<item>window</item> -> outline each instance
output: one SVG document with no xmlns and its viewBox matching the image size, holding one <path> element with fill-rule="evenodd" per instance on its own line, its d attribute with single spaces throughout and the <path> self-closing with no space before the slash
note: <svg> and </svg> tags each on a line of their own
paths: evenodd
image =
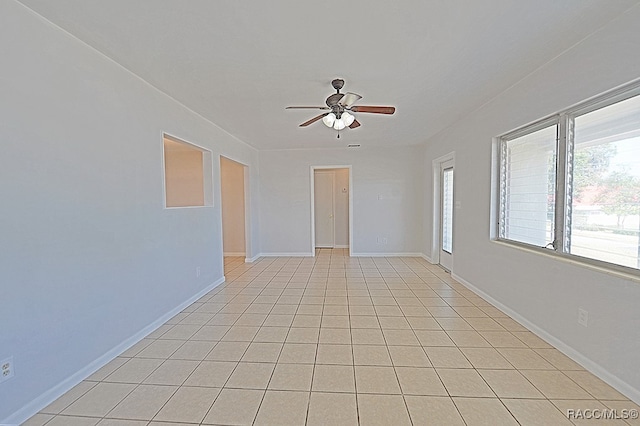
<svg viewBox="0 0 640 426">
<path fill-rule="evenodd" d="M 212 165 L 211 152 L 165 134 L 163 139 L 164 153 L 165 188 L 165 207 L 187 207 L 208 206 L 212 205 Z"/>
<path fill-rule="evenodd" d="M 604 262 L 638 271 L 640 267 L 640 82 L 632 86 L 614 92 L 503 136 L 499 138 L 499 174 L 498 239 L 552 250 L 564 256 L 580 257 L 590 262 Z"/>
</svg>

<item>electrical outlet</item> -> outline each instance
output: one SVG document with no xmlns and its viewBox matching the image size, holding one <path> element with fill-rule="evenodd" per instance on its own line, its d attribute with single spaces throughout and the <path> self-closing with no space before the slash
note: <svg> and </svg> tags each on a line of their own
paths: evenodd
<svg viewBox="0 0 640 426">
<path fill-rule="evenodd" d="M 0 382 L 2 382 L 9 379 L 14 376 L 14 370 L 13 357 L 10 357 L 0 361 Z"/>
<path fill-rule="evenodd" d="M 197 268 L 196 266 L 196 277 L 200 277 L 201 273 L 201 269 L 199 265 Z"/>
<path fill-rule="evenodd" d="M 583 325 L 581 326 L 587 327 L 588 325 L 588 311 L 582 308 L 578 308 L 578 324 Z"/>
</svg>

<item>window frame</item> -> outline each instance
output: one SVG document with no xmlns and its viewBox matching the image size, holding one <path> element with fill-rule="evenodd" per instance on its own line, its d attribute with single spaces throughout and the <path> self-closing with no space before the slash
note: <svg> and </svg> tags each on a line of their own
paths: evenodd
<svg viewBox="0 0 640 426">
<path fill-rule="evenodd" d="M 570 189 L 572 185 L 575 120 L 578 117 L 640 95 L 640 79 L 628 84 L 599 95 L 529 124 L 493 138 L 496 144 L 494 179 L 495 202 L 493 215 L 495 226 L 492 240 L 498 242 L 563 259 L 609 272 L 618 272 L 636 279 L 640 278 L 640 269 L 569 253 L 571 242 L 572 195 Z M 555 213 L 553 235 L 553 243 L 543 247 L 503 237 L 504 212 L 503 207 L 504 169 L 506 165 L 504 155 L 507 142 L 550 126 L 557 125 L 556 151 Z"/>
</svg>

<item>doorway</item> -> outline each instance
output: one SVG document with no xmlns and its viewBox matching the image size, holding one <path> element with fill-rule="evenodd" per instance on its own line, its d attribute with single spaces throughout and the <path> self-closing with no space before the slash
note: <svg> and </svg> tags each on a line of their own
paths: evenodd
<svg viewBox="0 0 640 426">
<path fill-rule="evenodd" d="M 246 258 L 249 257 L 248 240 L 248 193 L 247 189 L 248 175 L 248 167 L 236 161 L 220 156 L 221 209 L 222 223 L 222 240 L 225 273 L 245 263 Z"/>
<path fill-rule="evenodd" d="M 434 176 L 433 199 L 434 208 L 433 215 L 433 234 L 432 257 L 433 263 L 438 264 L 448 272 L 452 271 L 454 260 L 454 246 L 453 242 L 454 228 L 454 186 L 455 154 L 451 153 L 433 161 L 433 178 Z"/>
<path fill-rule="evenodd" d="M 317 249 L 340 248 L 351 250 L 350 244 L 351 238 L 351 179 L 350 166 L 317 166 L 311 168 L 311 204 L 312 252 L 315 253 Z"/>
</svg>

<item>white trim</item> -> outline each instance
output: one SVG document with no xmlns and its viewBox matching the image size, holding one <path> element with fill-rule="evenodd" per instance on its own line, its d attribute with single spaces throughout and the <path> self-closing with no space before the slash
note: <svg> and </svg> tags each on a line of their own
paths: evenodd
<svg viewBox="0 0 640 426">
<path fill-rule="evenodd" d="M 257 255 L 251 258 L 245 258 L 245 263 L 252 263 L 258 259 L 262 256 L 261 254 L 257 254 Z"/>
<path fill-rule="evenodd" d="M 313 252 L 306 252 L 308 253 L 302 252 L 288 252 L 290 253 L 285 252 L 279 253 L 281 252 L 275 252 L 273 253 L 262 253 L 258 256 L 263 257 L 314 257 L 315 253 Z"/>
<path fill-rule="evenodd" d="M 224 276 L 194 295 L 135 334 L 122 342 L 78 371 L 43 393 L 21 408 L 1 421 L 0 425 L 5 424 L 21 424 L 57 399 L 75 386 L 144 338 L 164 324 L 177 314 L 225 281 Z"/>
<path fill-rule="evenodd" d="M 396 252 L 394 253 L 352 253 L 351 256 L 354 257 L 417 257 L 421 258 L 424 256 L 422 253 L 412 252 Z"/>
<path fill-rule="evenodd" d="M 528 320 L 510 308 L 495 299 L 456 274 L 452 273 L 451 277 L 462 284 L 505 313 L 542 339 L 557 349 L 595 375 L 627 397 L 636 403 L 640 405 L 640 390 L 633 387 L 598 364 L 588 358 L 573 348 Z"/>
<path fill-rule="evenodd" d="M 233 257 L 242 256 L 246 256 L 246 253 L 244 252 L 225 252 L 224 251 L 223 256 L 235 256 Z"/>
<path fill-rule="evenodd" d="M 433 210 L 432 212 L 433 216 L 432 239 L 431 258 L 430 262 L 434 264 L 439 264 L 440 260 L 440 222 L 442 205 L 441 207 L 441 196 L 440 192 L 441 184 L 441 168 L 442 164 L 451 161 L 453 162 L 455 171 L 455 151 L 454 151 L 432 160 L 432 167 L 433 185 L 432 189 L 433 195 Z M 455 183 L 456 181 L 454 176 L 454 195 L 455 193 Z"/>
<path fill-rule="evenodd" d="M 423 253 L 418 256 L 425 260 L 431 264 L 435 264 L 435 263 L 432 259 L 432 258 Z"/>
</svg>

